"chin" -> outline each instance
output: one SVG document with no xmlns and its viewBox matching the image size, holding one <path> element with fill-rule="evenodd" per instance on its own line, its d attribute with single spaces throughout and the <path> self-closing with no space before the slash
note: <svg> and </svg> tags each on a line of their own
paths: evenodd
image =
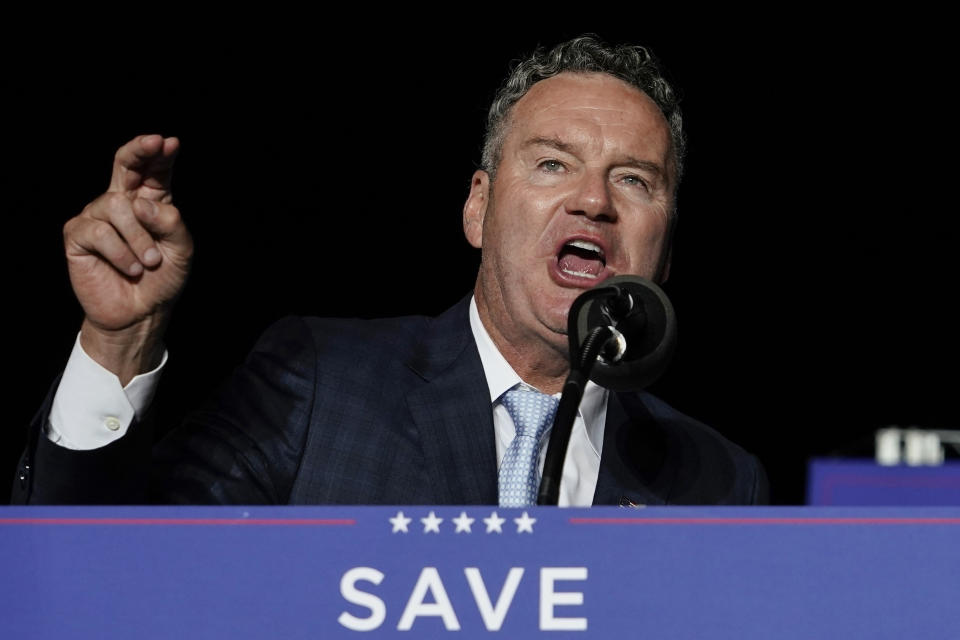
<svg viewBox="0 0 960 640">
<path fill-rule="evenodd" d="M 568 314 L 571 307 L 576 298 L 583 293 L 586 289 L 575 289 L 559 288 L 544 302 L 547 306 L 547 316 L 550 320 L 550 326 L 562 328 L 563 332 L 566 332 Z"/>
<path fill-rule="evenodd" d="M 565 359 L 569 359 L 569 343 L 567 335 L 566 327 L 565 324 L 561 332 L 552 328 L 547 337 L 548 342 L 553 349 L 558 353 L 562 355 Z"/>
<path fill-rule="evenodd" d="M 569 304 L 554 305 L 547 309 L 542 319 L 542 323 L 548 331 L 551 337 L 551 341 L 566 344 L 567 327 L 568 317 L 571 300 Z"/>
</svg>

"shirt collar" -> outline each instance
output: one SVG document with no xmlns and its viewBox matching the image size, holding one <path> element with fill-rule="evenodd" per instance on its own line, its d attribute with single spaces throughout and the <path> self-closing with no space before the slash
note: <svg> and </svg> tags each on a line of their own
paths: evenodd
<svg viewBox="0 0 960 640">
<path fill-rule="evenodd" d="M 498 401 L 504 393 L 518 384 L 523 384 L 522 380 L 516 373 L 502 355 L 492 340 L 480 319 L 474 296 L 470 300 L 469 315 L 471 328 L 478 350 L 489 390 L 491 403 Z"/>
<path fill-rule="evenodd" d="M 471 328 L 479 353 L 490 395 L 491 404 L 495 404 L 505 392 L 519 384 L 527 385 L 518 375 L 502 355 L 485 328 L 479 316 L 474 296 L 470 300 L 469 316 Z M 591 381 L 586 385 L 579 409 L 579 413 L 584 422 L 590 442 L 598 454 L 602 448 L 603 425 L 601 421 L 606 418 L 607 390 Z M 553 396 L 559 398 L 560 393 Z"/>
</svg>

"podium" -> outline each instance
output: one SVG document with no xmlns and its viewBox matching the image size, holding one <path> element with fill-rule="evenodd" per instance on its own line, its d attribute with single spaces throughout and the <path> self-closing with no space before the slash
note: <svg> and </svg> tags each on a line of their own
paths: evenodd
<svg viewBox="0 0 960 640">
<path fill-rule="evenodd" d="M 880 465 L 871 460 L 855 459 L 814 459 L 809 462 L 808 479 L 808 504 L 816 506 L 886 506 L 890 505 L 933 506 L 960 505 L 960 461 L 950 461 L 936 466 Z"/>
<path fill-rule="evenodd" d="M 4 577 L 0 597 L 0 638 L 283 638 L 628 638 L 958 638 L 960 625 L 953 614 L 960 594 L 960 508 L 681 507 L 505 510 L 488 507 L 7 507 L 0 510 L 0 564 Z"/>
</svg>

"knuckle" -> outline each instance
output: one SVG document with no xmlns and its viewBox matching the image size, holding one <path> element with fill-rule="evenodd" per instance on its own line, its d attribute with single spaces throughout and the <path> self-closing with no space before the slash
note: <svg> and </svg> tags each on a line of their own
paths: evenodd
<svg viewBox="0 0 960 640">
<path fill-rule="evenodd" d="M 182 223 L 181 217 L 178 208 L 169 204 L 157 206 L 155 219 L 159 227 L 169 231 L 174 229 Z"/>
<path fill-rule="evenodd" d="M 107 193 L 102 196 L 103 200 L 103 204 L 109 213 L 118 213 L 129 206 L 129 201 L 126 196 L 120 193 Z"/>
<path fill-rule="evenodd" d="M 103 194 L 86 206 L 80 215 L 86 218 L 97 220 L 109 219 L 123 206 L 122 201 L 126 198 L 121 194 L 108 192 Z"/>
<path fill-rule="evenodd" d="M 169 224 L 174 225 L 180 224 L 182 222 L 182 218 L 179 210 L 176 206 L 172 205 L 167 205 L 165 208 L 166 217 Z"/>
<path fill-rule="evenodd" d="M 86 204 L 79 215 L 79 217 L 95 217 L 97 210 L 103 206 L 104 199 L 106 194 L 103 194 L 87 204 Z"/>
<path fill-rule="evenodd" d="M 111 240 L 115 234 L 113 227 L 108 223 L 100 221 L 96 221 L 90 228 L 90 235 L 96 242 L 105 242 Z"/>
<path fill-rule="evenodd" d="M 82 215 L 78 215 L 70 219 L 64 224 L 63 233 L 65 240 L 76 239 L 86 234 L 90 226 L 95 220 Z"/>
<path fill-rule="evenodd" d="M 66 222 L 63 226 L 62 231 L 64 239 L 68 239 L 75 232 L 76 228 L 79 223 L 78 219 L 75 217 L 66 221 Z"/>
</svg>

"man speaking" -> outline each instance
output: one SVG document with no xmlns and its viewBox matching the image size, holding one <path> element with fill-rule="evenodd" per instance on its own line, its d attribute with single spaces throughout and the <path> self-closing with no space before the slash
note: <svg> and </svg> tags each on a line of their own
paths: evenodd
<svg viewBox="0 0 960 640">
<path fill-rule="evenodd" d="M 174 203 L 169 182 L 179 140 L 153 135 L 139 136 L 117 151 L 109 189 L 64 226 L 65 245 L 72 287 L 86 314 L 77 344 L 55 393 L 38 415 L 14 484 L 14 502 L 83 503 L 497 504 L 516 507 L 532 505 L 559 393 L 568 372 L 567 316 L 572 302 L 583 292 L 612 276 L 630 274 L 662 282 L 668 275 L 676 190 L 682 171 L 684 136 L 676 97 L 649 53 L 640 47 L 610 47 L 588 36 L 541 51 L 517 65 L 497 94 L 489 112 L 481 169 L 474 173 L 462 214 L 467 241 L 482 253 L 474 292 L 437 318 L 409 317 L 367 321 L 308 318 L 285 319 L 265 332 L 247 359 L 208 404 L 154 446 L 148 407 L 165 357 L 162 336 L 188 273 L 193 249 L 191 237 Z M 589 383 L 574 424 L 560 482 L 559 505 L 749 504 L 766 500 L 766 477 L 755 459 L 711 429 L 679 413 L 647 393 L 614 393 Z"/>
</svg>

